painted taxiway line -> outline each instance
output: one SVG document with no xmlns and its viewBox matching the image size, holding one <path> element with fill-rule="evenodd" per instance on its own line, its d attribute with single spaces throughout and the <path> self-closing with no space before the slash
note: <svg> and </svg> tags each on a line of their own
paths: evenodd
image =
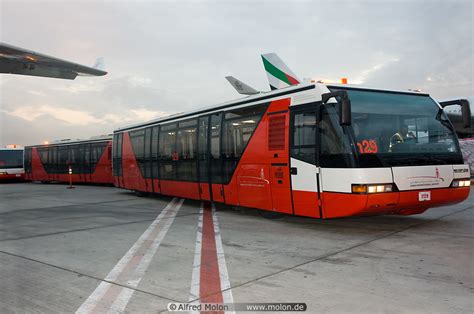
<svg viewBox="0 0 474 314">
<path fill-rule="evenodd" d="M 110 272 L 83 304 L 78 309 L 75 313 L 85 313 L 104 312 L 115 313 L 124 311 L 135 290 L 132 288 L 137 288 L 159 246 L 166 235 L 185 199 L 178 200 L 175 197 L 162 211 L 135 243 Z M 129 288 L 110 283 L 115 282 L 125 283 Z"/>
<path fill-rule="evenodd" d="M 233 303 L 233 298 L 225 258 L 215 206 L 207 202 L 201 205 L 200 216 L 199 216 L 192 276 L 189 302 L 196 303 L 196 302 L 207 303 Z"/>
</svg>

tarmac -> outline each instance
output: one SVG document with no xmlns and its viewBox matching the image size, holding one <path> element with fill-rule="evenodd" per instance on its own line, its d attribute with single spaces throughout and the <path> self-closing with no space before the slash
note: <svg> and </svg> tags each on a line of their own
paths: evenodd
<svg viewBox="0 0 474 314">
<path fill-rule="evenodd" d="M 0 313 L 40 312 L 44 313 L 97 312 L 156 313 L 168 310 L 169 304 L 179 302 L 204 303 L 305 302 L 309 313 L 472 313 L 474 309 L 474 229 L 474 195 L 462 203 L 447 207 L 434 208 L 416 216 L 383 216 L 320 220 L 289 216 L 273 219 L 262 218 L 256 210 L 218 206 L 214 212 L 209 204 L 160 196 L 139 197 L 129 191 L 105 186 L 77 186 L 74 190 L 60 184 L 13 183 L 0 185 Z"/>
</svg>

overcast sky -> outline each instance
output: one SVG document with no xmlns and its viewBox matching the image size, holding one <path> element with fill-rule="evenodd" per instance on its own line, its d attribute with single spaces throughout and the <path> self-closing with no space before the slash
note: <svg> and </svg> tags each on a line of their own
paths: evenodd
<svg viewBox="0 0 474 314">
<path fill-rule="evenodd" d="M 0 74 L 0 146 L 12 143 L 25 145 L 66 138 L 81 138 L 110 133 L 118 127 L 198 107 L 211 105 L 239 97 L 223 77 L 231 74 L 261 90 L 269 90 L 259 54 L 276 51 L 300 78 L 333 79 L 346 77 L 353 83 L 397 89 L 421 89 L 439 99 L 470 96 L 474 94 L 473 69 L 473 1 L 315 1 L 311 2 L 241 1 L 190 2 L 138 1 L 107 2 L 93 1 L 0 1 L 0 41 L 91 66 L 97 57 L 104 56 L 108 75 L 101 77 L 78 77 L 74 81 Z"/>
</svg>

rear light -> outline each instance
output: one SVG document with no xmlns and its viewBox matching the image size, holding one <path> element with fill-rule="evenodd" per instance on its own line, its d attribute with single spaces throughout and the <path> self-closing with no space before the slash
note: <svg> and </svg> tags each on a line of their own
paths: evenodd
<svg viewBox="0 0 474 314">
<path fill-rule="evenodd" d="M 352 187 L 352 193 L 364 194 L 368 193 L 369 194 L 378 193 L 382 193 L 393 192 L 394 188 L 393 184 L 368 184 L 370 185 L 364 184 L 353 184 Z"/>
<path fill-rule="evenodd" d="M 451 187 L 469 187 L 471 182 L 470 179 L 457 179 L 452 181 Z"/>
</svg>

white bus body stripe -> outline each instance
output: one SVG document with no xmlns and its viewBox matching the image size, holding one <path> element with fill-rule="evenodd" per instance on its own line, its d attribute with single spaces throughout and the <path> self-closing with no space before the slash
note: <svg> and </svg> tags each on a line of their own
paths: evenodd
<svg viewBox="0 0 474 314">
<path fill-rule="evenodd" d="M 392 169 L 388 167 L 386 168 L 321 168 L 322 188 L 323 192 L 333 192 L 352 193 L 352 184 L 364 184 L 387 183 L 393 182 L 392 175 Z"/>
</svg>

